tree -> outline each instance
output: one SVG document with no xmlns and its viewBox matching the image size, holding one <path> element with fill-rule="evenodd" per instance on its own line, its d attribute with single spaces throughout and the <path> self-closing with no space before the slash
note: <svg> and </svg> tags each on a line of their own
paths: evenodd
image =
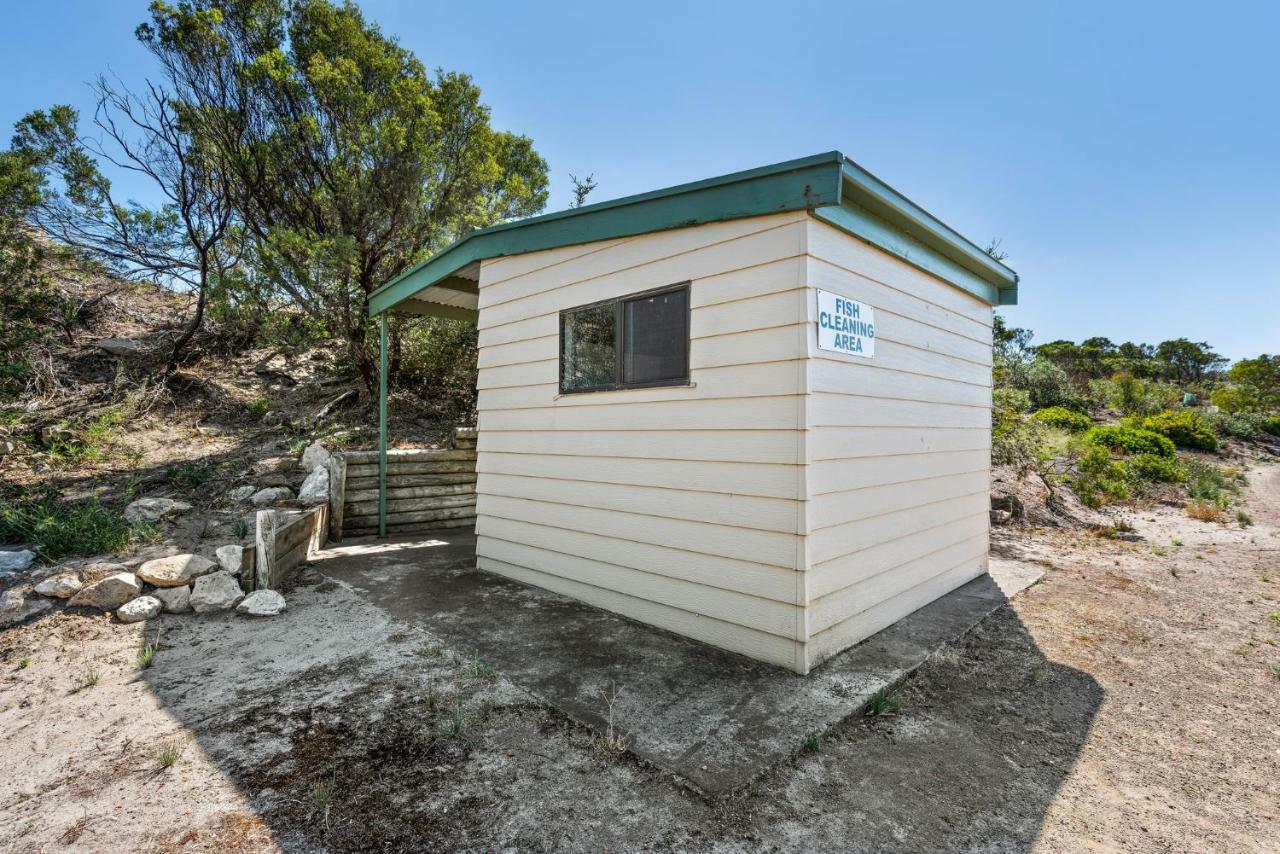
<svg viewBox="0 0 1280 854">
<path fill-rule="evenodd" d="M 1230 411 L 1269 412 L 1280 410 L 1280 355 L 1274 356 L 1264 354 L 1256 358 L 1239 361 L 1228 370 L 1226 375 L 1230 385 L 1214 392 L 1212 400 L 1215 404 Z"/>
<path fill-rule="evenodd" d="M 571 173 L 569 176 L 573 185 L 574 201 L 571 205 L 572 208 L 578 208 L 583 206 L 588 196 L 597 186 L 592 173 L 585 177 L 587 178 L 581 179 Z"/>
<path fill-rule="evenodd" d="M 39 176 L 38 197 L 27 213 L 30 222 L 53 238 L 103 264 L 121 278 L 152 280 L 164 285 L 193 291 L 196 301 L 192 316 L 174 338 L 168 357 L 168 370 L 174 370 L 183 350 L 202 323 L 210 280 L 224 273 L 238 258 L 224 246 L 233 224 L 232 194 L 228 177 L 191 136 L 165 90 L 149 83 L 144 94 L 136 95 L 101 78 L 94 87 L 99 100 L 93 121 L 103 138 L 90 140 L 77 134 L 78 112 L 66 105 L 30 113 L 17 123 L 13 144 L 15 154 L 26 159 Z M 99 160 L 149 178 L 165 201 L 155 210 L 115 199 L 110 182 L 99 169 Z"/>
<path fill-rule="evenodd" d="M 1208 342 L 1192 342 L 1185 338 L 1163 341 L 1155 349 L 1154 357 L 1160 366 L 1162 378 L 1184 383 L 1198 383 L 1211 378 L 1227 364 L 1228 360 L 1213 351 Z"/>
<path fill-rule="evenodd" d="M 526 137 L 492 129 L 478 89 L 467 75 L 441 71 L 429 76 L 420 60 L 364 19 L 357 7 L 318 0 L 192 0 L 174 7 L 158 1 L 137 34 L 163 66 L 185 122 L 234 178 L 237 211 L 244 223 L 257 271 L 281 293 L 344 340 L 349 357 L 371 391 L 378 377 L 367 315 L 368 295 L 409 265 L 425 257 L 468 230 L 541 211 L 547 196 L 546 164 Z M 393 352 L 399 352 L 400 323 L 393 326 Z"/>
</svg>

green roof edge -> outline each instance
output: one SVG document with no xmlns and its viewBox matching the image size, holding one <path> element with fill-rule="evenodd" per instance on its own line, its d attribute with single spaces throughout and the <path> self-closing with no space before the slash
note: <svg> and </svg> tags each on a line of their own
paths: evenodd
<svg viewBox="0 0 1280 854">
<path fill-rule="evenodd" d="M 398 303 L 478 260 L 733 219 L 808 209 L 815 217 L 864 240 L 995 305 L 1016 303 L 1017 274 L 836 150 L 817 155 L 494 226 L 471 232 L 392 279 L 369 295 L 369 312 L 372 317 L 395 308 Z"/>
</svg>

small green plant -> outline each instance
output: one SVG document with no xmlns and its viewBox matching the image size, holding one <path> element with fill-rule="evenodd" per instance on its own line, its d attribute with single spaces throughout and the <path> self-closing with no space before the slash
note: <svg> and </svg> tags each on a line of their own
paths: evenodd
<svg viewBox="0 0 1280 854">
<path fill-rule="evenodd" d="M 900 708 L 900 704 L 897 698 L 883 688 L 873 694 L 866 708 L 865 715 L 870 716 L 885 716 L 892 715 L 898 712 Z"/>
<path fill-rule="evenodd" d="M 1086 415 L 1060 406 L 1055 406 L 1039 410 L 1033 413 L 1032 417 L 1048 426 L 1074 433 L 1085 432 L 1093 426 L 1092 420 Z"/>
<path fill-rule="evenodd" d="M 1238 509 L 1236 513 L 1236 519 L 1238 524 L 1243 528 L 1249 527 L 1253 524 L 1253 520 L 1250 514 L 1243 509 Z"/>
<path fill-rule="evenodd" d="M 1169 439 L 1178 447 L 1212 452 L 1217 450 L 1219 442 L 1218 437 L 1211 426 L 1197 413 L 1189 409 L 1179 411 L 1167 410 L 1145 417 L 1129 419 L 1129 426 L 1159 434 Z"/>
<path fill-rule="evenodd" d="M 1027 680 L 1029 684 L 1036 684 L 1044 677 L 1044 668 L 1040 665 L 1036 665 L 1029 670 L 1027 674 Z"/>
<path fill-rule="evenodd" d="M 320 809 L 326 809 L 332 805 L 336 788 L 336 778 L 332 778 L 317 782 L 313 788 L 312 793 L 312 800 L 314 805 Z"/>
<path fill-rule="evenodd" d="M 153 666 L 158 648 L 156 644 L 148 644 L 140 649 L 137 654 L 137 659 L 139 667 L 143 669 L 148 669 Z"/>
<path fill-rule="evenodd" d="M 1177 547 L 1181 547 L 1185 544 L 1180 538 L 1174 538 L 1171 542 L 1173 546 Z"/>
<path fill-rule="evenodd" d="M 18 663 L 18 669 L 25 669 L 31 665 L 32 661 L 29 657 L 25 657 L 20 659 Z"/>
<path fill-rule="evenodd" d="M 491 680 L 496 676 L 493 667 L 477 659 L 468 666 L 466 671 L 471 678 L 482 680 Z"/>
<path fill-rule="evenodd" d="M 1151 550 L 1154 555 L 1163 557 L 1168 555 L 1168 549 L 1161 547 L 1155 547 Z"/>
<path fill-rule="evenodd" d="M 821 751 L 821 741 L 819 733 L 815 731 L 809 731 L 805 737 L 805 749 L 810 752 L 817 753 Z"/>
<path fill-rule="evenodd" d="M 261 419 L 270 409 L 270 402 L 265 399 L 255 399 L 248 404 L 246 408 L 249 414 L 255 418 Z"/>
<path fill-rule="evenodd" d="M 455 699 L 450 716 L 445 720 L 441 726 L 442 732 L 447 736 L 452 737 L 456 737 L 461 734 L 464 726 L 464 721 L 460 699 Z"/>
<path fill-rule="evenodd" d="M 167 479 L 175 485 L 189 487 L 197 487 L 216 477 L 219 467 L 217 463 L 200 461 L 187 461 L 180 464 L 168 467 L 166 474 Z"/>
<path fill-rule="evenodd" d="M 72 687 L 70 693 L 75 694 L 80 692 L 99 683 L 101 676 L 100 672 L 95 667 L 91 666 L 77 678 Z"/>
<path fill-rule="evenodd" d="M 1127 455 L 1136 454 L 1148 454 L 1171 458 L 1175 456 L 1176 450 L 1174 443 L 1166 437 L 1152 431 L 1125 426 L 1102 426 L 1092 428 L 1084 434 L 1084 442 Z"/>
<path fill-rule="evenodd" d="M 160 769 L 167 769 L 176 764 L 183 754 L 183 750 L 180 745 L 172 741 L 165 741 L 159 747 L 156 752 L 156 759 Z"/>
<path fill-rule="evenodd" d="M 1280 610 L 1272 612 L 1268 614 L 1268 619 L 1274 623 L 1280 626 Z"/>
<path fill-rule="evenodd" d="M 237 539 L 243 540 L 249 535 L 249 525 L 246 519 L 242 518 L 236 518 L 233 528 Z"/>
<path fill-rule="evenodd" d="M 1187 460 L 1186 465 L 1188 475 L 1187 484 L 1188 495 L 1192 500 L 1212 504 L 1221 509 L 1225 509 L 1229 504 L 1232 496 L 1240 492 L 1243 479 L 1238 473 L 1196 460 Z"/>
</svg>

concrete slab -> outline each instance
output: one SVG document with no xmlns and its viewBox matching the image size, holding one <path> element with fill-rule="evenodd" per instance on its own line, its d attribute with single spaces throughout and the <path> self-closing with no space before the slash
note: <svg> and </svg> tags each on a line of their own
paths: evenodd
<svg viewBox="0 0 1280 854">
<path fill-rule="evenodd" d="M 610 693 L 621 692 L 612 709 L 613 725 L 633 752 L 711 795 L 727 794 L 751 782 L 775 764 L 801 750 L 809 733 L 822 733 L 849 716 L 860 713 L 875 693 L 898 683 L 943 646 L 959 638 L 1017 591 L 1039 579 L 1035 567 L 1015 561 L 992 561 L 1002 584 L 988 575 L 975 580 L 802 676 L 707 646 L 540 589 L 528 587 L 474 568 L 474 534 L 451 531 L 389 540 L 349 540 L 320 554 L 316 566 L 325 574 L 344 583 L 397 618 L 419 624 L 459 652 L 486 662 L 542 701 L 598 731 L 608 726 Z"/>
</svg>

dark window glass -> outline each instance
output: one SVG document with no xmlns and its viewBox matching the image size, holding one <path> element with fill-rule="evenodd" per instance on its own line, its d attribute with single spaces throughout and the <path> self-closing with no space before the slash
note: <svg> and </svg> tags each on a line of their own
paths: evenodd
<svg viewBox="0 0 1280 854">
<path fill-rule="evenodd" d="M 624 301 L 624 359 L 623 384 L 652 384 L 684 380 L 687 372 L 687 289 L 682 289 Z"/>
<path fill-rule="evenodd" d="M 611 303 L 566 312 L 562 316 L 561 345 L 561 391 L 577 391 L 613 387 L 616 383 L 617 350 L 616 337 L 616 305 Z"/>
<path fill-rule="evenodd" d="M 682 384 L 688 380 L 688 289 L 685 285 L 561 312 L 560 341 L 560 390 L 565 393 L 635 387 Z"/>
</svg>

